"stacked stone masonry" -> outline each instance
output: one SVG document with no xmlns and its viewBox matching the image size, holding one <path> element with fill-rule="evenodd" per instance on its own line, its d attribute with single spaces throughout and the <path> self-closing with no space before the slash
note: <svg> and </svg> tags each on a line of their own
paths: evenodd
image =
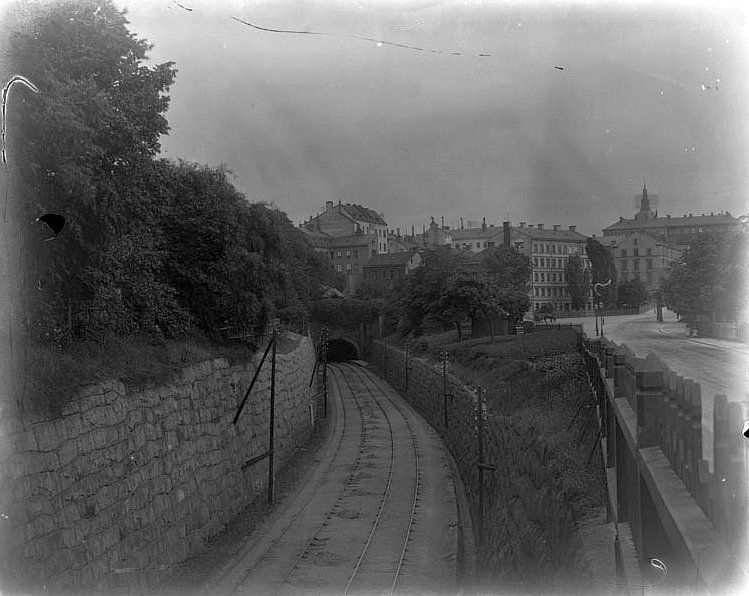
<svg viewBox="0 0 749 596">
<path fill-rule="evenodd" d="M 126 586 L 129 590 L 147 587 L 163 569 L 200 551 L 205 540 L 218 532 L 267 488 L 268 460 L 243 468 L 247 461 L 268 449 L 271 368 L 269 355 L 236 426 L 231 422 L 261 359 L 258 353 L 250 363 L 231 366 L 222 358 L 184 368 L 179 378 L 167 385 L 131 392 L 119 381 L 104 382 L 88 388 L 56 420 L 5 421 L 0 442 L 0 507 L 1 585 L 27 589 L 98 590 Z M 276 355 L 276 381 L 275 470 L 279 470 L 309 436 L 312 428 L 313 391 L 308 385 L 315 359 L 313 344 L 308 337 L 294 336 L 298 345 L 289 353 Z"/>
</svg>

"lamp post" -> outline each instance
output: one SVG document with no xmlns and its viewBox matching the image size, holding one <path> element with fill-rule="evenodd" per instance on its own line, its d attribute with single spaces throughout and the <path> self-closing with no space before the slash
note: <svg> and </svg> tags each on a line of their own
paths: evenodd
<svg viewBox="0 0 749 596">
<path fill-rule="evenodd" d="M 596 302 L 595 307 L 597 308 L 596 323 L 596 336 L 599 336 L 598 321 L 599 316 L 601 323 L 600 326 L 600 335 L 602 338 L 604 334 L 603 331 L 604 324 L 603 311 L 603 303 L 600 292 L 600 288 L 607 287 L 612 283 L 612 279 L 610 277 L 606 283 L 595 283 L 593 288 L 596 296 Z"/>
</svg>

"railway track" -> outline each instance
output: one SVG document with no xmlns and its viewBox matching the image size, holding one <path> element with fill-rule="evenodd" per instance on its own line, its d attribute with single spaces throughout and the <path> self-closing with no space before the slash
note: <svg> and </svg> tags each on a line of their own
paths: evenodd
<svg viewBox="0 0 749 596">
<path fill-rule="evenodd" d="M 212 589 L 211 594 L 217 594 L 389 593 L 423 586 L 435 576 L 418 571 L 436 566 L 444 571 L 446 561 L 454 563 L 454 527 L 444 527 L 437 552 L 430 545 L 436 538 L 427 526 L 420 533 L 416 528 L 420 519 L 438 526 L 449 525 L 455 501 L 443 503 L 441 519 L 423 515 L 421 504 L 426 480 L 427 506 L 435 499 L 444 501 L 445 485 L 454 491 L 444 455 L 433 431 L 409 409 L 388 385 L 363 368 L 347 363 L 330 365 L 330 402 L 334 423 L 316 470 L 303 490 L 293 497 L 277 520 L 265 527 Z M 413 546 L 414 537 L 428 545 Z M 425 475 L 422 469 L 424 461 L 431 467 Z"/>
</svg>

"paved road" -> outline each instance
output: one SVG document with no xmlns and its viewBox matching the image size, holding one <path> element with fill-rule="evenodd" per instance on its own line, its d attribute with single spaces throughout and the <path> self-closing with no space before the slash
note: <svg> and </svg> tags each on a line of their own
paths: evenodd
<svg viewBox="0 0 749 596">
<path fill-rule="evenodd" d="M 351 364 L 330 365 L 330 399 L 331 431 L 310 481 L 283 507 L 282 511 L 259 530 L 212 588 L 211 594 L 265 594 L 456 593 L 457 519 L 455 491 L 445 450 L 437 434 L 387 384 L 365 368 Z"/>
<path fill-rule="evenodd" d="M 624 343 L 637 355 L 643 357 L 651 351 L 676 373 L 700 384 L 703 404 L 703 437 L 704 455 L 712 467 L 712 441 L 713 399 L 716 394 L 726 394 L 730 400 L 739 401 L 749 399 L 749 346 L 741 343 L 711 338 L 687 337 L 685 324 L 678 322 L 675 314 L 664 309 L 664 322 L 657 322 L 653 310 L 642 314 L 605 317 L 604 332 L 606 337 L 618 343 Z M 595 337 L 595 317 L 564 319 L 560 322 L 582 323 L 588 337 Z"/>
</svg>

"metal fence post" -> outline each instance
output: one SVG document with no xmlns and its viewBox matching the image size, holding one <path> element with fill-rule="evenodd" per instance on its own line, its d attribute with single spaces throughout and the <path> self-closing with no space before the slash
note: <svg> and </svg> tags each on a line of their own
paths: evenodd
<svg viewBox="0 0 749 596">
<path fill-rule="evenodd" d="M 448 353 L 446 349 L 443 349 L 441 352 L 442 367 L 443 389 L 443 405 L 444 427 L 446 431 L 448 428 L 448 398 L 450 395 L 447 389 L 447 365 Z"/>
<path fill-rule="evenodd" d="M 484 462 L 484 426 L 486 418 L 486 401 L 484 389 L 480 386 L 477 390 L 477 427 L 478 449 L 478 498 L 479 502 L 478 507 L 478 527 L 479 567 L 482 574 L 485 570 L 485 564 L 486 554 L 484 524 L 485 515 L 484 508 L 484 470 L 494 471 L 497 469 L 496 465 L 491 465 Z"/>
<path fill-rule="evenodd" d="M 277 330 L 274 328 L 272 341 L 271 380 L 270 411 L 269 434 L 269 461 L 268 500 L 268 504 L 272 504 L 273 500 L 274 458 L 274 437 L 275 415 L 275 383 L 277 343 Z"/>
<path fill-rule="evenodd" d="M 327 383 L 327 366 L 328 358 L 329 340 L 328 329 L 323 327 L 323 334 L 321 355 L 323 371 L 323 413 L 325 418 L 327 418 L 327 411 L 328 409 L 327 404 L 328 400 Z"/>
<path fill-rule="evenodd" d="M 404 340 L 404 351 L 405 363 L 404 367 L 405 383 L 405 390 L 408 391 L 408 376 L 409 364 L 408 360 L 409 354 L 409 348 L 410 344 L 409 340 Z"/>
</svg>

